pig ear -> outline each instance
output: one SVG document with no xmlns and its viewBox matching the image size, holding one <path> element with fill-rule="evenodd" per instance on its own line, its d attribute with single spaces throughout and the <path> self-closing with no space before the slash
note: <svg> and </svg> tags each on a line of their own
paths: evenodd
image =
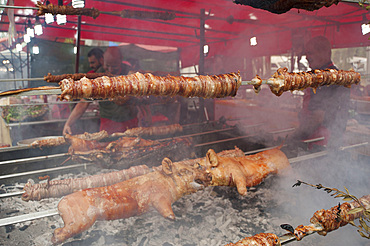
<svg viewBox="0 0 370 246">
<path fill-rule="evenodd" d="M 168 158 L 167 157 L 163 159 L 162 162 L 162 170 L 163 170 L 165 174 L 170 175 L 173 173 L 172 170 L 172 161 Z"/>
<path fill-rule="evenodd" d="M 209 149 L 206 155 L 206 160 L 208 165 L 209 163 L 211 167 L 215 167 L 218 166 L 218 157 L 214 150 L 213 149 Z"/>
</svg>

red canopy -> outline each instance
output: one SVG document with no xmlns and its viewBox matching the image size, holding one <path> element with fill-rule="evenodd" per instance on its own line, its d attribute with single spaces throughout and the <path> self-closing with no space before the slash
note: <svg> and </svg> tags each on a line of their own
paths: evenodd
<svg viewBox="0 0 370 246">
<path fill-rule="evenodd" d="M 108 12 L 125 10 L 156 11 L 168 11 L 176 14 L 176 18 L 168 21 L 156 20 L 129 19 L 102 13 L 95 19 L 82 15 L 81 39 L 104 40 L 129 43 L 167 46 L 180 48 L 182 66 L 189 66 L 198 63 L 199 55 L 199 42 L 201 9 L 205 10 L 206 20 L 205 41 L 210 47 L 209 56 L 220 54 L 229 57 L 237 56 L 248 57 L 286 53 L 299 46 L 312 36 L 325 35 L 330 39 L 334 48 L 369 46 L 368 36 L 362 35 L 361 24 L 369 22 L 369 12 L 361 8 L 358 3 L 350 3 L 342 2 L 337 5 L 311 12 L 303 10 L 293 9 L 286 13 L 280 15 L 246 6 L 234 4 L 231 0 L 214 0 L 210 1 L 198 0 L 143 0 L 135 2 L 130 0 L 86 0 L 86 8 L 95 8 L 99 10 Z M 75 39 L 77 27 L 77 16 L 68 16 L 66 25 L 60 26 L 55 23 L 48 25 L 44 30 L 44 34 L 37 38 L 56 40 Z M 36 10 L 15 9 L 17 28 L 18 32 L 23 32 L 25 24 L 28 18 L 34 23 Z M 35 7 L 36 0 L 17 0 L 14 5 Z M 3 14 L 0 28 L 3 32 L 8 30 L 8 18 Z M 249 41 L 252 36 L 257 37 L 257 45 L 251 46 Z M 64 0 L 62 4 L 67 5 L 72 1 Z M 52 4 L 57 4 L 57 0 L 50 0 Z"/>
</svg>

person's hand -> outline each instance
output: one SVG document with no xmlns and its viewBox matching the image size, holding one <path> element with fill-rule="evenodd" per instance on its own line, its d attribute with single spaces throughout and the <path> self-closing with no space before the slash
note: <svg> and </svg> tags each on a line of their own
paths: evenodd
<svg viewBox="0 0 370 246">
<path fill-rule="evenodd" d="M 72 131 L 70 126 L 67 124 L 66 123 L 63 129 L 63 133 L 62 133 L 64 137 L 67 133 L 68 134 L 72 135 Z"/>
</svg>

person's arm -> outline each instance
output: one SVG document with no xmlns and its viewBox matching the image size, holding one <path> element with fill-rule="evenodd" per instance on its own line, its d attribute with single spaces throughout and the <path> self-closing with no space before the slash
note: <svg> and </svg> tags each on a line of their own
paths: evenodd
<svg viewBox="0 0 370 246">
<path fill-rule="evenodd" d="M 71 113 L 64 126 L 63 131 L 63 135 L 68 134 L 72 134 L 72 130 L 71 127 L 84 113 L 88 107 L 90 103 L 91 102 L 89 102 L 82 100 L 78 103 L 77 104 Z"/>
</svg>

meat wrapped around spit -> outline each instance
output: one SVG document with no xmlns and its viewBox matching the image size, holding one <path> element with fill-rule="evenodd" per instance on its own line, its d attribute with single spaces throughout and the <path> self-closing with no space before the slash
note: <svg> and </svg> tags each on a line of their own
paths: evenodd
<svg viewBox="0 0 370 246">
<path fill-rule="evenodd" d="M 91 227 L 97 220 L 110 220 L 127 218 L 145 213 L 153 208 L 159 212 L 163 217 L 174 220 L 175 216 L 172 210 L 171 204 L 185 195 L 193 193 L 209 184 L 211 177 L 199 165 L 191 166 L 180 163 L 173 163 L 170 159 L 165 158 L 162 163 L 162 170 L 153 172 L 121 182 L 111 186 L 87 189 L 65 196 L 58 204 L 59 213 L 64 222 L 64 227 L 55 229 L 52 239 L 52 243 L 60 243 L 71 237 L 84 231 Z"/>
<path fill-rule="evenodd" d="M 43 5 L 39 0 L 36 5 L 39 9 L 37 12 L 37 16 L 41 16 L 46 14 L 44 13 L 50 13 L 54 15 L 60 14 L 65 15 L 84 15 L 89 16 L 94 18 L 94 19 L 98 17 L 100 13 L 98 9 L 92 8 L 91 9 L 85 8 L 73 8 L 72 6 L 64 5 L 60 6 L 58 5 L 54 5 L 51 3 L 47 5 Z"/>
<path fill-rule="evenodd" d="M 276 173 L 282 170 L 290 167 L 288 159 L 284 153 L 277 148 L 260 152 L 254 155 L 250 155 L 239 157 L 223 157 L 217 154 L 211 149 L 207 152 L 206 159 L 199 163 L 200 165 L 204 165 L 211 174 L 212 176 L 211 186 L 236 186 L 240 195 L 247 195 L 247 187 L 252 187 L 261 183 L 269 174 Z"/>
<path fill-rule="evenodd" d="M 270 233 L 260 233 L 250 237 L 247 237 L 235 243 L 230 243 L 224 246 L 276 246 L 281 245 L 279 238 L 277 235 Z"/>
<path fill-rule="evenodd" d="M 62 80 L 68 78 L 70 78 L 74 80 L 78 80 L 84 77 L 91 79 L 104 76 L 109 76 L 112 74 L 108 73 L 83 73 L 67 74 L 57 75 L 53 75 L 50 73 L 48 73 L 47 76 L 44 76 L 44 80 L 48 82 L 55 82 L 59 83 Z"/>
<path fill-rule="evenodd" d="M 290 73 L 287 68 L 279 68 L 268 81 L 267 84 L 269 84 L 271 92 L 275 94 L 276 96 L 280 96 L 283 92 L 297 90 L 303 90 L 309 87 L 313 88 L 314 90 L 319 87 L 322 86 L 338 85 L 343 86 L 350 88 L 352 84 L 356 84 L 360 83 L 361 77 L 360 73 L 351 70 L 349 71 L 330 69 L 321 70 L 317 69 L 308 72 Z M 261 83 L 257 83 L 254 87 L 255 91 L 259 91 L 260 89 Z M 257 76 L 254 80 L 258 80 Z"/>
<path fill-rule="evenodd" d="M 148 73 L 143 74 L 138 72 L 129 75 L 114 77 L 109 77 L 105 76 L 94 79 L 83 78 L 76 81 L 72 79 L 64 79 L 59 83 L 62 91 L 60 99 L 68 100 L 86 98 L 101 99 L 122 97 L 130 95 L 133 96 L 147 96 L 151 95 L 160 96 L 175 96 L 177 95 L 185 97 L 219 98 L 231 96 L 235 96 L 241 84 L 241 77 L 239 73 L 234 73 L 191 77 L 175 76 L 168 75 L 164 77 L 158 76 Z"/>
<path fill-rule="evenodd" d="M 315 212 L 313 216 L 310 220 L 312 224 L 307 226 L 299 225 L 294 231 L 294 235 L 298 241 L 307 235 L 316 232 L 321 235 L 325 236 L 329 232 L 338 229 L 338 228 L 346 225 L 350 222 L 362 216 L 363 214 L 363 210 L 353 213 L 349 214 L 348 212 L 353 209 L 360 207 L 360 204 L 356 201 L 352 201 L 354 202 L 340 204 L 331 208 L 327 210 L 322 209 Z M 370 195 L 367 195 L 360 198 L 359 200 L 362 205 L 366 209 L 370 209 Z"/>
</svg>

